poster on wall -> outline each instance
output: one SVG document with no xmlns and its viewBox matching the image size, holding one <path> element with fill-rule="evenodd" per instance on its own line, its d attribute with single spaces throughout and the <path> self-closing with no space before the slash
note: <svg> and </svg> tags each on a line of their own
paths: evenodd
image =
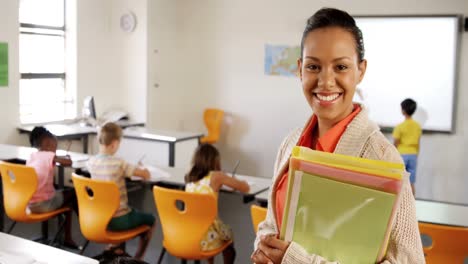
<svg viewBox="0 0 468 264">
<path fill-rule="evenodd" d="M 6 43 L 0 43 L 0 87 L 4 87 L 8 86 L 8 44 Z"/>
<path fill-rule="evenodd" d="M 297 60 L 300 56 L 300 46 L 273 45 L 267 44 L 265 46 L 265 63 L 264 61 L 265 69 L 265 74 L 268 75 L 284 76 L 293 77 L 297 76 Z"/>
</svg>

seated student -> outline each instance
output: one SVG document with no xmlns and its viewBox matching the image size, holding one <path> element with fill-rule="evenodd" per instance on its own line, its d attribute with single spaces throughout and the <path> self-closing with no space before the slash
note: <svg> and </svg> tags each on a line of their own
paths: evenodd
<svg viewBox="0 0 468 264">
<path fill-rule="evenodd" d="M 120 194 L 120 206 L 109 223 L 108 229 L 114 231 L 120 231 L 132 229 L 142 225 L 147 225 L 152 227 L 149 231 L 141 235 L 138 248 L 134 258 L 140 259 L 142 258 L 149 243 L 153 231 L 153 226 L 155 219 L 152 214 L 144 213 L 138 211 L 128 206 L 128 202 L 127 191 L 125 183 L 125 177 L 137 176 L 147 180 L 150 176 L 148 169 L 142 169 L 128 163 L 124 160 L 113 155 L 118 151 L 122 135 L 122 129 L 114 123 L 106 123 L 101 129 L 98 136 L 99 144 L 99 154 L 91 158 L 88 162 L 87 166 L 92 178 L 95 179 L 115 182 L 119 188 Z M 114 248 L 111 247 L 110 250 L 115 250 L 115 254 L 124 254 L 118 246 Z"/>
<path fill-rule="evenodd" d="M 197 148 L 192 161 L 192 167 L 185 177 L 186 185 L 185 189 L 187 192 L 211 194 L 216 196 L 223 185 L 225 185 L 242 192 L 248 192 L 250 188 L 247 182 L 236 179 L 225 174 L 220 169 L 220 155 L 217 149 L 213 146 L 209 144 L 202 144 Z M 202 251 L 210 251 L 220 247 L 233 238 L 231 228 L 217 218 L 207 231 L 205 236 L 200 243 Z M 223 251 L 224 263 L 234 263 L 235 257 L 235 250 L 232 244 Z M 213 263 L 213 257 L 207 261 Z"/>
<path fill-rule="evenodd" d="M 60 157 L 56 156 L 57 144 L 57 139 L 52 133 L 43 127 L 34 127 L 30 135 L 29 139 L 31 146 L 39 150 L 31 154 L 30 158 L 27 160 L 26 165 L 34 168 L 38 178 L 37 190 L 33 195 L 28 205 L 29 210 L 34 213 L 44 213 L 53 211 L 65 206 L 70 206 L 78 214 L 76 195 L 73 189 L 69 189 L 55 190 L 53 185 L 54 181 L 54 174 L 55 164 L 58 163 L 64 166 L 70 166 L 72 162 L 69 156 Z M 71 219 L 72 215 L 71 210 L 65 214 L 65 237 L 64 246 L 76 249 L 78 248 L 71 235 L 72 224 Z"/>
</svg>

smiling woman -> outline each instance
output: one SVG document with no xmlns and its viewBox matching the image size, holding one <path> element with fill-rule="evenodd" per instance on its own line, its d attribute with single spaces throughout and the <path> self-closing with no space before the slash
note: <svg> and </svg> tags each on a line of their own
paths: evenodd
<svg viewBox="0 0 468 264">
<path fill-rule="evenodd" d="M 354 20 L 348 13 L 337 9 L 323 8 L 315 13 L 308 21 L 302 37 L 302 52 L 298 64 L 303 93 L 314 113 L 303 129 L 294 130 L 283 142 L 279 150 L 274 171 L 274 181 L 268 203 L 267 219 L 259 225 L 255 245 L 256 250 L 252 255 L 252 261 L 258 264 L 269 263 L 337 263 L 335 259 L 328 260 L 312 252 L 308 252 L 300 245 L 293 241 L 284 241 L 277 238 L 277 230 L 281 229 L 288 178 L 289 160 L 292 148 L 297 145 L 317 150 L 370 159 L 402 163 L 401 157 L 396 149 L 383 135 L 376 124 L 369 120 L 366 108 L 362 105 L 353 102 L 356 87 L 364 78 L 368 61 L 364 60 L 364 45 L 361 32 Z M 398 212 L 392 228 L 386 257 L 383 263 L 425 263 L 415 213 L 414 198 L 407 182 L 398 205 Z M 323 197 L 322 203 L 334 197 Z"/>
<path fill-rule="evenodd" d="M 362 79 L 366 70 L 367 62 L 357 53 L 354 45 L 348 45 L 354 42 L 355 37 L 345 29 L 334 26 L 314 30 L 307 34 L 304 41 L 307 45 L 303 47 L 302 58 L 298 61 L 298 66 L 304 94 L 313 111 L 318 117 L 319 137 L 340 121 L 350 114 L 354 108 L 352 102 L 357 85 Z"/>
</svg>

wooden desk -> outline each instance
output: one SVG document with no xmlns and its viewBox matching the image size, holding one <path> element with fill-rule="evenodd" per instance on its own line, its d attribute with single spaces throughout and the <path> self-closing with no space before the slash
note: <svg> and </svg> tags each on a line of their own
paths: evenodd
<svg viewBox="0 0 468 264">
<path fill-rule="evenodd" d="M 83 145 L 83 153 L 88 153 L 89 136 L 97 134 L 97 128 L 92 126 L 87 126 L 80 123 L 75 122 L 71 123 L 48 124 L 43 126 L 47 129 L 59 139 L 62 140 L 81 140 Z M 120 120 L 115 123 L 124 128 L 135 126 L 143 126 L 146 124 L 142 122 L 134 122 L 126 120 Z M 33 130 L 34 126 L 20 126 L 17 130 L 21 133 L 29 133 Z"/>
<path fill-rule="evenodd" d="M 123 137 L 120 147 L 116 155 L 121 157 L 128 161 L 137 163 L 142 156 L 145 155 L 145 162 L 149 164 L 157 164 L 158 166 L 181 167 L 189 167 L 192 156 L 199 144 L 199 140 L 203 135 L 203 133 L 195 132 L 186 132 L 162 130 L 140 127 L 130 127 L 124 130 Z"/>
<path fill-rule="evenodd" d="M 137 163 L 143 154 L 146 154 L 146 160 L 152 163 L 156 162 L 161 166 L 184 166 L 188 165 L 195 150 L 199 143 L 199 138 L 203 137 L 203 133 L 195 132 L 167 131 L 141 127 L 145 123 L 132 123 L 128 122 L 123 132 L 123 139 L 117 155 L 128 161 Z M 95 127 L 85 126 L 78 124 L 51 124 L 43 126 L 60 139 L 67 140 L 81 140 L 83 145 L 83 152 L 88 153 L 89 136 L 97 135 L 97 130 Z M 18 128 L 20 133 L 29 133 L 33 130 L 34 126 L 22 126 Z"/>
<path fill-rule="evenodd" d="M 25 256 L 33 259 L 37 262 L 32 263 L 63 264 L 61 263 L 74 264 L 99 264 L 97 260 L 93 259 L 56 248 L 11 235 L 0 232 L 0 260 L 2 254 L 6 253 L 10 255 Z"/>
<path fill-rule="evenodd" d="M 448 225 L 455 226 L 468 227 L 468 205 L 464 204 L 457 204 L 426 200 L 416 200 L 416 212 L 418 221 L 436 224 Z"/>
<path fill-rule="evenodd" d="M 4 144 L 0 144 L 0 160 L 8 160 L 17 159 L 26 161 L 30 156 L 33 152 L 37 151 L 37 149 L 29 147 L 20 146 Z"/>
<path fill-rule="evenodd" d="M 83 152 L 88 154 L 88 139 L 90 134 L 96 134 L 96 128 L 88 126 L 82 126 L 79 124 L 50 124 L 43 126 L 47 129 L 53 134 L 60 140 L 81 140 L 83 145 Z M 25 133 L 29 134 L 33 130 L 34 126 L 22 126 L 17 128 L 20 133 Z"/>
<path fill-rule="evenodd" d="M 167 186 L 168 185 L 182 190 L 185 186 L 185 182 L 184 177 L 188 170 L 186 169 L 174 167 L 159 167 L 166 172 L 171 176 L 167 177 L 155 177 L 145 182 L 151 184 Z M 249 176 L 245 175 L 236 175 L 236 178 L 247 181 L 250 186 L 249 192 L 244 194 L 239 192 L 243 197 L 244 204 L 253 200 L 254 200 L 255 196 L 256 195 L 268 189 L 271 184 L 271 180 L 267 178 Z M 229 188 L 223 186 L 222 191 L 227 192 L 233 192 L 233 190 Z M 150 171 L 153 166 L 149 166 Z"/>
</svg>

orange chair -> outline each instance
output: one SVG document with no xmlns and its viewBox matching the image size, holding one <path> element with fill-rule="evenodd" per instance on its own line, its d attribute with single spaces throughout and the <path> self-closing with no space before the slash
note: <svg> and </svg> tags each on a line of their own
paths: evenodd
<svg viewBox="0 0 468 264">
<path fill-rule="evenodd" d="M 253 226 L 255 233 L 257 233 L 259 223 L 265 220 L 267 212 L 267 210 L 266 208 L 255 205 L 252 205 L 251 208 L 251 214 Z"/>
<path fill-rule="evenodd" d="M 27 207 L 31 198 L 37 189 L 38 181 L 36 172 L 34 168 L 27 166 L 18 164 L 14 164 L 0 161 L 0 170 L 3 186 L 4 207 L 7 215 L 14 221 L 7 232 L 11 233 L 17 222 L 34 223 L 43 222 L 43 230 L 41 240 L 47 240 L 47 220 L 71 210 L 69 207 L 65 207 L 46 213 L 30 213 Z M 62 222 L 51 244 L 55 242 L 63 229 L 64 220 Z"/>
<path fill-rule="evenodd" d="M 72 179 L 77 196 L 79 212 L 79 218 L 80 228 L 83 235 L 87 240 L 80 254 L 83 253 L 90 241 L 101 243 L 105 243 L 118 244 L 129 240 L 149 230 L 150 226 L 141 226 L 130 230 L 114 232 L 107 230 L 107 226 L 120 204 L 120 193 L 117 184 L 109 181 L 95 180 L 77 175 L 73 172 Z"/>
<path fill-rule="evenodd" d="M 221 248 L 211 251 L 201 251 L 200 242 L 206 232 L 217 216 L 217 198 L 212 195 L 193 193 L 188 193 L 184 191 L 169 189 L 156 186 L 153 189 L 154 198 L 160 219 L 163 233 L 163 249 L 160 255 L 157 263 L 161 263 L 166 250 L 173 256 L 186 260 L 201 260 L 210 258 L 215 256 L 221 252 L 233 242 L 228 240 Z M 178 210 L 176 202 L 180 201 L 184 203 L 184 210 Z"/>
<path fill-rule="evenodd" d="M 447 263 L 454 264 L 463 264 L 465 259 L 468 257 L 468 228 L 439 225 L 419 222 L 419 228 L 421 235 L 428 235 L 432 240 L 432 244 L 423 248 L 427 264 L 443 264 Z"/>
<path fill-rule="evenodd" d="M 200 142 L 202 143 L 206 143 L 213 144 L 215 143 L 219 140 L 222 120 L 224 115 L 224 111 L 219 109 L 205 109 L 204 114 L 204 122 L 206 127 L 208 131 L 208 135 L 201 138 L 200 137 Z"/>
</svg>

